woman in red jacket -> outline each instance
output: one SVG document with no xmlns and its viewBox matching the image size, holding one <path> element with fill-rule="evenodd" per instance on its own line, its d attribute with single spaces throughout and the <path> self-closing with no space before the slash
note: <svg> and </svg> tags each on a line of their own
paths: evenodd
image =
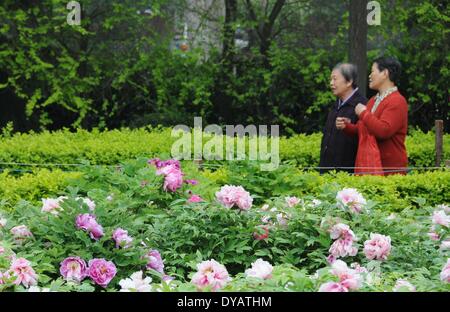
<svg viewBox="0 0 450 312">
<path fill-rule="evenodd" d="M 406 174 L 407 161 L 407 154 L 405 144 L 408 126 L 408 105 L 406 100 L 399 92 L 396 86 L 401 72 L 401 65 L 396 59 L 389 57 L 381 57 L 374 61 L 369 79 L 370 82 L 369 87 L 374 90 L 378 90 L 378 94 L 370 99 L 367 105 L 358 104 L 355 108 L 355 113 L 359 118 L 359 122 L 363 122 L 369 133 L 375 137 L 380 151 L 381 161 L 385 175 L 392 174 Z M 351 136 L 358 134 L 358 127 L 342 117 L 336 120 L 336 127 Z"/>
</svg>

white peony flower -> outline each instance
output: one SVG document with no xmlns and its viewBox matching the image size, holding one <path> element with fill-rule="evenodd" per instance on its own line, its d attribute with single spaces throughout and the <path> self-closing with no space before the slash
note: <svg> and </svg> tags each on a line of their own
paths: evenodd
<svg viewBox="0 0 450 312">
<path fill-rule="evenodd" d="M 245 275 L 248 277 L 252 277 L 256 278 L 265 279 L 271 278 L 271 276 L 273 268 L 271 264 L 261 259 L 259 259 L 252 263 L 252 268 L 245 270 Z"/>
<path fill-rule="evenodd" d="M 139 271 L 134 273 L 129 277 L 131 278 L 124 279 L 119 282 L 119 284 L 121 288 L 120 292 L 151 292 L 152 288 L 151 284 L 152 280 L 149 276 L 143 279 L 143 271 Z"/>
</svg>

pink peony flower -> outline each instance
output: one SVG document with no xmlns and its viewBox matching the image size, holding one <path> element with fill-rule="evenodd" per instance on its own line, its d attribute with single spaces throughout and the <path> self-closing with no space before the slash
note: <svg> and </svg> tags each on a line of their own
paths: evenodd
<svg viewBox="0 0 450 312">
<path fill-rule="evenodd" d="M 168 191 L 174 192 L 179 188 L 182 186 L 183 180 L 182 176 L 183 176 L 182 172 L 178 169 L 174 169 L 164 176 L 166 177 L 165 178 L 163 188 L 165 191 L 170 190 Z"/>
<path fill-rule="evenodd" d="M 335 258 L 350 256 L 355 256 L 357 253 L 357 248 L 353 246 L 353 242 L 357 239 L 355 235 L 348 225 L 340 223 L 333 226 L 330 230 L 330 237 L 335 240 L 331 246 L 329 250 L 330 254 Z"/>
<path fill-rule="evenodd" d="M 253 199 L 249 194 L 248 192 L 245 192 L 245 194 L 241 194 L 239 198 L 237 199 L 236 204 L 241 210 L 245 211 L 249 210 L 252 206 Z"/>
<path fill-rule="evenodd" d="M 203 200 L 199 195 L 195 195 L 195 194 L 191 196 L 188 200 L 189 203 L 195 203 L 202 202 Z"/>
<path fill-rule="evenodd" d="M 148 161 L 148 163 L 154 165 L 157 169 L 156 174 L 165 176 L 163 188 L 166 192 L 168 190 L 174 192 L 182 186 L 183 180 L 183 174 L 180 168 L 180 164 L 178 160 L 161 161 L 157 158 Z"/>
<path fill-rule="evenodd" d="M 341 285 L 349 290 L 358 290 L 361 286 L 362 280 L 360 274 L 355 270 L 348 268 L 346 263 L 340 260 L 336 260 L 332 265 L 331 273 L 339 278 L 339 282 Z"/>
<path fill-rule="evenodd" d="M 150 250 L 146 257 L 149 261 L 147 264 L 147 268 L 156 270 L 156 271 L 160 273 L 164 273 L 164 264 L 162 258 L 160 254 L 157 250 Z"/>
<path fill-rule="evenodd" d="M 393 292 L 406 292 L 404 291 L 411 292 L 416 292 L 416 289 L 414 285 L 407 281 L 408 280 L 398 279 L 393 289 Z"/>
<path fill-rule="evenodd" d="M 97 284 L 105 288 L 115 276 L 117 272 L 116 267 L 113 262 L 102 259 L 93 259 L 89 261 L 88 276 Z"/>
<path fill-rule="evenodd" d="M 288 207 L 292 207 L 291 208 L 295 206 L 300 203 L 300 199 L 296 197 L 285 197 L 286 205 L 287 203 Z"/>
<path fill-rule="evenodd" d="M 450 220 L 450 216 L 447 216 L 445 212 L 446 211 L 434 211 L 432 218 L 432 223 L 436 225 L 440 225 L 445 227 L 449 227 Z"/>
<path fill-rule="evenodd" d="M 81 214 L 76 217 L 76 227 L 85 231 L 88 232 L 91 238 L 97 240 L 101 238 L 104 235 L 102 226 L 97 223 L 96 218 L 94 215 L 89 214 L 85 213 L 87 214 Z"/>
<path fill-rule="evenodd" d="M 16 277 L 14 284 L 18 285 L 22 284 L 23 286 L 27 288 L 31 286 L 37 285 L 37 281 L 38 277 L 28 261 L 24 258 L 18 258 L 12 261 L 10 268 L 10 272 L 11 270 L 12 275 Z"/>
<path fill-rule="evenodd" d="M 87 230 L 91 227 L 93 223 L 97 223 L 96 221 L 96 217 L 93 215 L 89 214 L 85 213 L 87 214 L 81 214 L 76 217 L 76 227 L 80 229 Z"/>
<path fill-rule="evenodd" d="M 123 248 L 129 248 L 133 239 L 128 235 L 128 231 L 119 228 L 113 231 L 112 237 L 116 244 L 116 248 L 122 247 Z"/>
<path fill-rule="evenodd" d="M 364 253 L 369 260 L 377 259 L 375 260 L 386 260 L 390 253 L 391 249 L 391 240 L 389 236 L 385 236 L 380 234 L 375 234 L 371 233 L 370 240 L 365 241 L 364 246 Z"/>
<path fill-rule="evenodd" d="M 339 239 L 356 240 L 356 237 L 354 233 L 347 224 L 340 223 L 333 226 L 330 231 L 330 238 L 334 239 Z"/>
<path fill-rule="evenodd" d="M 87 275 L 87 266 L 85 261 L 79 257 L 69 257 L 65 259 L 60 263 L 60 272 L 64 279 L 68 281 L 73 281 L 78 283 L 82 281 Z"/>
<path fill-rule="evenodd" d="M 13 227 L 10 231 L 11 233 L 14 237 L 17 242 L 23 242 L 21 241 L 27 238 L 33 236 L 29 229 L 24 225 L 18 225 L 20 226 Z"/>
<path fill-rule="evenodd" d="M 321 285 L 318 291 L 321 292 L 348 292 L 349 290 L 340 283 L 332 282 L 328 282 Z"/>
<path fill-rule="evenodd" d="M 89 234 L 91 238 L 95 240 L 99 240 L 104 234 L 102 226 L 98 224 L 96 224 L 90 229 Z"/>
<path fill-rule="evenodd" d="M 219 263 L 212 259 L 213 260 L 204 261 L 197 265 L 197 272 L 193 275 L 192 279 L 192 283 L 196 286 L 198 290 L 203 290 L 208 287 L 210 287 L 212 291 L 216 291 L 226 286 L 227 283 L 231 280 L 225 267 Z"/>
<path fill-rule="evenodd" d="M 42 212 L 50 213 L 54 215 L 58 215 L 60 211 L 62 211 L 61 203 L 68 198 L 65 196 L 61 196 L 55 199 L 51 198 L 42 199 L 42 203 L 43 203 L 41 211 Z"/>
<path fill-rule="evenodd" d="M 431 240 L 438 241 L 440 238 L 439 234 L 435 232 L 429 232 L 428 235 Z"/>
<path fill-rule="evenodd" d="M 327 257 L 327 261 L 330 265 L 332 264 L 336 261 L 336 257 L 332 254 L 331 254 Z"/>
<path fill-rule="evenodd" d="M 350 188 L 345 188 L 337 193 L 336 199 L 338 204 L 341 208 L 348 209 L 349 209 L 350 212 L 355 213 L 360 213 L 364 207 L 367 203 L 365 199 L 363 197 L 356 189 Z"/>
<path fill-rule="evenodd" d="M 235 205 L 234 186 L 229 186 L 225 185 L 227 186 L 223 186 L 219 192 L 216 192 L 216 198 L 223 206 L 227 208 L 231 208 Z"/>
<path fill-rule="evenodd" d="M 231 208 L 235 205 L 237 206 L 242 210 L 249 210 L 252 206 L 253 199 L 247 191 L 241 186 L 225 185 L 219 190 L 221 191 L 216 192 L 216 199 L 226 208 Z"/>
<path fill-rule="evenodd" d="M 330 254 L 336 258 L 350 256 L 356 256 L 358 250 L 357 248 L 353 246 L 353 241 L 349 240 L 342 239 L 338 239 L 332 244 L 329 250 Z"/>
<path fill-rule="evenodd" d="M 447 261 L 446 265 L 443 268 L 440 274 L 440 277 L 441 281 L 448 283 L 450 283 L 450 258 L 448 258 Z"/>
<path fill-rule="evenodd" d="M 43 205 L 41 211 L 44 212 L 48 212 L 52 214 L 57 215 L 59 214 L 58 209 L 59 211 L 60 207 L 59 203 L 57 199 L 48 198 L 46 199 L 42 199 Z"/>
<path fill-rule="evenodd" d="M 252 263 L 252 267 L 251 268 L 246 270 L 245 273 L 247 277 L 252 277 L 262 279 L 268 279 L 272 277 L 272 274 L 273 268 L 271 264 L 261 259 L 257 259 L 256 261 Z"/>
</svg>

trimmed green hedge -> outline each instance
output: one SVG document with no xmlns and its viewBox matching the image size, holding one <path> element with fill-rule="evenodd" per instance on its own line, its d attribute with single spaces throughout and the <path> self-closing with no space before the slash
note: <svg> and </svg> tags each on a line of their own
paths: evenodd
<svg viewBox="0 0 450 312">
<path fill-rule="evenodd" d="M 116 164 L 122 161 L 139 157 L 169 157 L 172 144 L 179 138 L 171 137 L 171 128 L 146 129 L 142 128 L 135 130 L 124 129 L 101 132 L 96 130 L 89 132 L 85 130 L 79 130 L 74 133 L 67 130 L 52 132 L 45 132 L 38 134 L 17 134 L 13 136 L 3 135 L 0 139 L 0 162 L 31 163 L 45 163 L 70 164 L 88 161 L 92 164 Z M 301 167 L 318 166 L 319 158 L 321 134 L 308 135 L 300 134 L 287 138 L 283 137 L 280 141 L 280 160 L 289 161 Z M 410 166 L 423 167 L 434 166 L 434 134 L 430 132 L 426 134 L 419 131 L 412 131 L 407 139 L 407 144 Z M 450 159 L 450 135 L 446 135 L 444 141 L 444 159 Z M 205 144 L 209 139 L 204 139 Z"/>
<path fill-rule="evenodd" d="M 309 166 L 315 166 L 319 164 L 320 152 L 320 143 L 322 135 L 320 134 L 307 135 L 299 134 L 286 139 L 280 140 L 280 158 L 284 160 L 291 160 L 296 164 L 304 167 Z M 415 129 L 408 134 L 406 141 L 407 152 L 408 154 L 409 166 L 414 167 L 435 167 L 435 134 L 432 132 L 424 133 Z M 450 159 L 450 135 L 444 135 L 444 159 Z"/>
<path fill-rule="evenodd" d="M 3 137 L 0 141 L 0 158 L 1 162 L 35 163 L 44 164 L 42 163 L 74 164 L 86 160 L 93 164 L 116 164 L 123 160 L 132 159 L 141 156 L 149 156 L 157 155 L 169 151 L 172 143 L 175 139 L 170 140 L 170 129 L 159 129 L 148 131 L 144 129 L 132 130 L 125 129 L 100 132 L 96 130 L 91 132 L 84 130 L 77 130 L 77 132 L 72 132 L 65 130 L 51 132 L 45 131 L 39 134 L 30 134 L 18 133 L 11 137 Z"/>
<path fill-rule="evenodd" d="M 0 201 L 3 201 L 3 209 L 8 209 L 14 206 L 17 201 L 26 200 L 34 202 L 39 201 L 43 198 L 50 197 L 61 192 L 75 179 L 81 176 L 81 172 L 64 172 L 60 170 L 55 170 L 51 171 L 47 169 L 41 169 L 31 173 L 27 173 L 20 176 L 19 177 L 12 175 L 7 171 L 0 173 Z"/>
</svg>

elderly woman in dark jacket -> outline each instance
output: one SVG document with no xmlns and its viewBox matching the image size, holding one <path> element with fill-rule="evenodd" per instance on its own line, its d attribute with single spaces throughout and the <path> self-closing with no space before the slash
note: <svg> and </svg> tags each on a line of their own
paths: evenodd
<svg viewBox="0 0 450 312">
<path fill-rule="evenodd" d="M 360 93 L 356 83 L 357 77 L 357 70 L 356 65 L 346 63 L 336 65 L 332 72 L 330 84 L 332 92 L 337 98 L 328 115 L 322 138 L 320 160 L 321 174 L 331 170 L 342 170 L 353 173 L 354 169 L 345 169 L 343 168 L 354 167 L 358 145 L 358 141 L 357 137 L 349 137 L 342 132 L 336 129 L 336 119 L 344 117 L 350 119 L 352 124 L 356 124 L 358 119 L 355 113 L 355 108 L 358 103 L 367 103 L 367 99 Z"/>
</svg>

